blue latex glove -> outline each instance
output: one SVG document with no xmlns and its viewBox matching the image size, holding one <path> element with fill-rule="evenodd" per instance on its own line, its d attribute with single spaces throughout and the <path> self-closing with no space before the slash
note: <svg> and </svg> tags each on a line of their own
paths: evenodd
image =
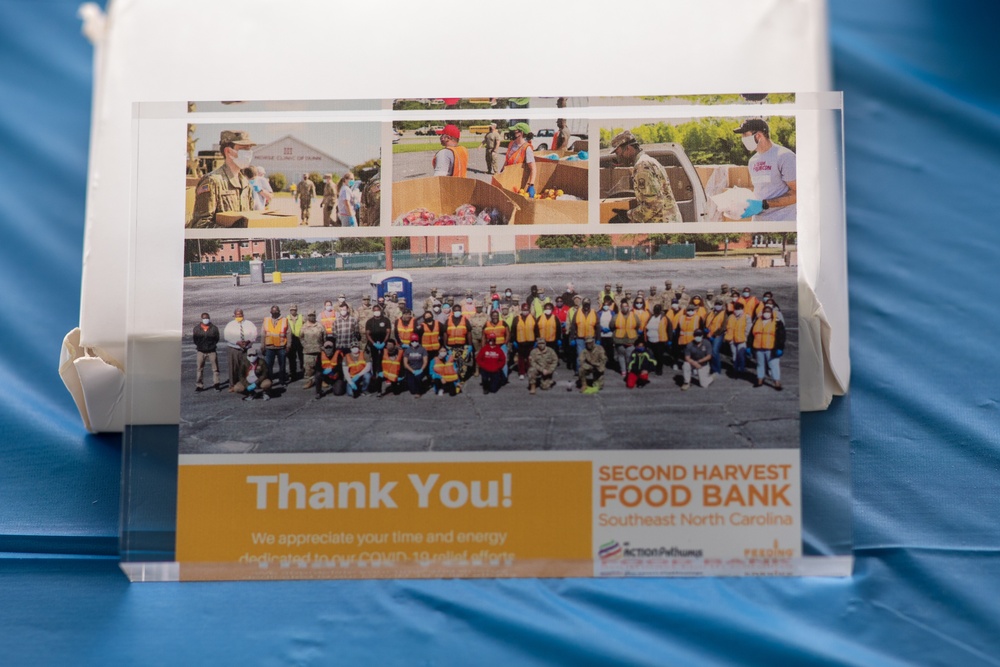
<svg viewBox="0 0 1000 667">
<path fill-rule="evenodd" d="M 332 369 L 331 368 L 327 368 L 322 371 L 324 375 L 329 375 L 332 373 Z"/>
<path fill-rule="evenodd" d="M 422 375 L 425 369 L 424 368 L 420 368 L 420 369 L 413 371 L 414 375 L 418 376 Z"/>
<path fill-rule="evenodd" d="M 527 190 L 527 192 L 530 198 L 535 198 L 536 193 L 535 186 L 533 185 L 528 185 Z"/>
<path fill-rule="evenodd" d="M 377 375 L 378 378 L 384 378 L 384 376 L 383 372 L 380 371 Z"/>
<path fill-rule="evenodd" d="M 513 341 L 512 344 L 512 349 L 516 351 L 517 350 L 519 345 L 517 341 Z"/>
<path fill-rule="evenodd" d="M 779 358 L 783 356 L 783 349 L 778 349 L 773 352 L 775 357 Z"/>
<path fill-rule="evenodd" d="M 605 327 L 601 326 L 602 333 L 610 333 L 612 329 Z"/>
<path fill-rule="evenodd" d="M 561 348 L 563 343 L 561 338 L 556 340 L 556 346 L 557 348 Z"/>
<path fill-rule="evenodd" d="M 253 391 L 257 388 L 257 384 L 255 383 L 251 383 L 247 388 L 247 390 L 252 392 Z"/>
<path fill-rule="evenodd" d="M 763 200 L 748 199 L 746 208 L 741 216 L 741 219 L 746 219 L 763 212 Z"/>
<path fill-rule="evenodd" d="M 350 380 L 347 382 L 348 386 L 352 391 L 356 390 L 356 385 L 354 381 Z"/>
<path fill-rule="evenodd" d="M 474 350 L 472 345 L 468 345 L 467 347 L 466 345 L 466 353 L 471 357 L 473 354 Z"/>
</svg>

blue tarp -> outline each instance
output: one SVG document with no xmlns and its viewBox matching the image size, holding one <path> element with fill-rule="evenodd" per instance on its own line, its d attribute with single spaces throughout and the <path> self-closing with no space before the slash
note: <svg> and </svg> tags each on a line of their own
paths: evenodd
<svg viewBox="0 0 1000 667">
<path fill-rule="evenodd" d="M 81 35 L 76 0 L 0 0 L 0 158 L 4 197 L 0 303 L 7 323 L 6 359 L 0 373 L 0 665 L 202 664 L 651 665 L 971 665 L 1000 663 L 1000 359 L 995 351 L 1000 315 L 995 296 L 1000 219 L 993 197 L 1000 175 L 1000 89 L 994 69 L 1000 60 L 1000 6 L 985 0 L 829 0 L 836 88 L 844 89 L 853 377 L 851 408 L 855 575 L 846 579 L 395 581 L 244 584 L 129 585 L 116 567 L 120 447 L 116 437 L 87 435 L 55 372 L 61 336 L 77 323 L 91 85 L 91 47 Z"/>
</svg>

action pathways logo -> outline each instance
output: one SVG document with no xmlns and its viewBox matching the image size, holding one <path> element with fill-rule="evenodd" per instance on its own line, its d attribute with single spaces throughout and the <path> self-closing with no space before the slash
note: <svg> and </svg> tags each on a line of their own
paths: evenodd
<svg viewBox="0 0 1000 667">
<path fill-rule="evenodd" d="M 614 562 L 623 558 L 623 546 L 615 540 L 610 541 L 605 543 L 600 546 L 598 555 L 602 563 Z"/>
</svg>

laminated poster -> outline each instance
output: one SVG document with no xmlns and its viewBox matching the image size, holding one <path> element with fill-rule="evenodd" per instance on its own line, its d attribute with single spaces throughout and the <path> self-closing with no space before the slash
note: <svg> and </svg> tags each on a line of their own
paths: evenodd
<svg viewBox="0 0 1000 667">
<path fill-rule="evenodd" d="M 803 553 L 800 452 L 798 222 L 813 193 L 796 187 L 798 154 L 817 150 L 810 114 L 791 94 L 777 94 L 631 98 L 460 98 L 322 102 L 202 102 L 138 105 L 136 115 L 134 260 L 130 323 L 128 454 L 137 462 L 154 439 L 176 462 L 176 516 L 167 558 L 150 557 L 131 530 L 145 510 L 127 494 L 124 533 L 126 570 L 135 577 L 178 579 L 548 577 L 798 574 Z M 132 476 L 127 489 L 154 483 Z"/>
</svg>

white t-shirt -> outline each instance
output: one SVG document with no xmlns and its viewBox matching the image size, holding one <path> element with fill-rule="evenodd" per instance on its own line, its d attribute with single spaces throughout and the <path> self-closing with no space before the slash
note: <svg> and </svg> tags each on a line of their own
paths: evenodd
<svg viewBox="0 0 1000 667">
<path fill-rule="evenodd" d="M 783 196 L 790 191 L 787 183 L 796 181 L 796 155 L 788 149 L 773 143 L 770 149 L 762 153 L 756 153 L 749 160 L 748 167 L 754 191 L 754 198 L 760 200 L 768 200 Z M 796 205 L 767 209 L 753 218 L 756 220 L 781 221 L 796 221 Z"/>
</svg>

